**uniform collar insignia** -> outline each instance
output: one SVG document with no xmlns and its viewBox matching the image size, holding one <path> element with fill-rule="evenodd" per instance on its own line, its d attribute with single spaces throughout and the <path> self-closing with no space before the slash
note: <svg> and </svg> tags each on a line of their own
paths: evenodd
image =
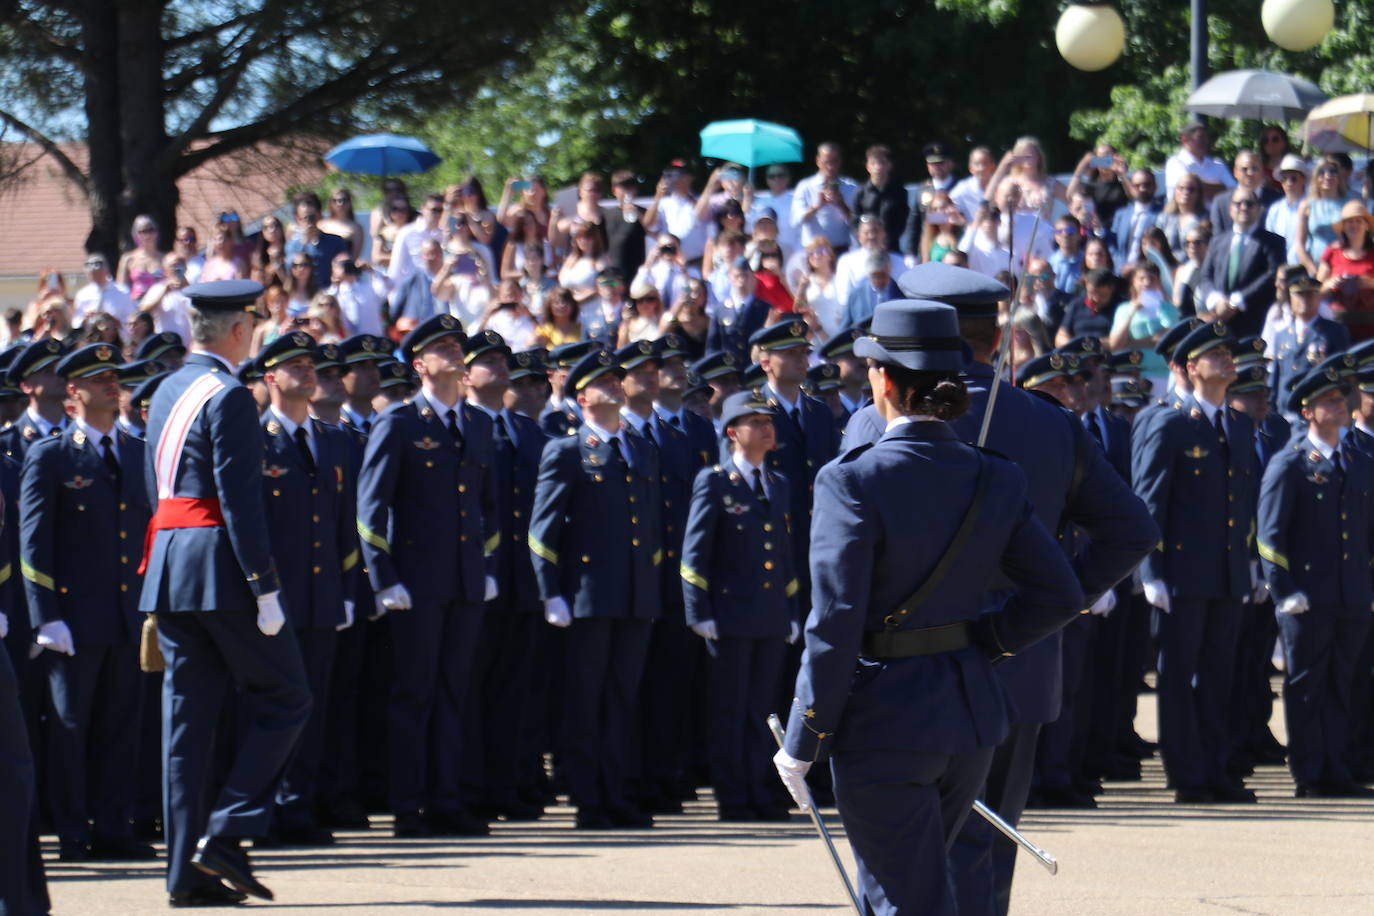
<svg viewBox="0 0 1374 916">
<path fill-rule="evenodd" d="M 275 420 L 270 420 L 266 427 L 267 431 L 270 435 L 278 435 L 282 430 L 281 425 Z"/>
<path fill-rule="evenodd" d="M 1193 407 L 1190 413 L 1191 418 L 1196 419 L 1202 419 L 1203 415 L 1201 409 L 1197 407 Z"/>
<path fill-rule="evenodd" d="M 424 419 L 428 420 L 434 416 L 434 412 L 432 408 L 426 406 L 420 409 L 420 416 Z"/>
<path fill-rule="evenodd" d="M 79 446 L 85 444 L 87 436 L 82 430 L 78 429 L 73 433 L 72 438 L 75 444 Z"/>
<path fill-rule="evenodd" d="M 31 425 L 27 425 L 23 428 L 23 432 L 22 434 L 25 439 L 33 439 L 37 434 L 36 428 Z"/>
</svg>

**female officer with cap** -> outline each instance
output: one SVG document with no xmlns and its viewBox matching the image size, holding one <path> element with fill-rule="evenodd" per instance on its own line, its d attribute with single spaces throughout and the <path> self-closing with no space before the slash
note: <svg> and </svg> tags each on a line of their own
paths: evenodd
<svg viewBox="0 0 1374 916">
<path fill-rule="evenodd" d="M 945 914 L 956 912 L 945 853 L 984 781 L 994 748 L 1007 733 L 1007 710 L 992 664 L 1062 627 L 1083 605 L 1083 595 L 1063 554 L 1026 501 L 1025 478 L 1017 466 L 961 443 L 946 423 L 967 409 L 967 391 L 957 376 L 962 363 L 956 311 L 935 303 L 900 299 L 877 307 L 870 337 L 855 342 L 855 354 L 870 359 L 869 380 L 887 429 L 879 442 L 854 449 L 821 470 L 816 482 L 811 554 L 813 601 L 785 742 L 775 761 L 789 791 L 803 808 L 811 802 L 803 777 L 814 761 L 829 751 L 838 807 L 859 866 L 859 886 L 868 912 L 883 914 Z M 1017 592 L 1000 613 L 979 617 L 985 592 L 1010 580 Z"/>
</svg>

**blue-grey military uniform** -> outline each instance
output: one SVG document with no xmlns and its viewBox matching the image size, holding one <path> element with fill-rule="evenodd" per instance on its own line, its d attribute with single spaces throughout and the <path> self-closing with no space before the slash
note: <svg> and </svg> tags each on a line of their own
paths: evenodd
<svg viewBox="0 0 1374 916">
<path fill-rule="evenodd" d="M 798 582 L 793 570 L 788 515 L 788 481 L 778 473 L 759 468 L 763 499 L 732 458 L 696 474 L 679 569 L 688 627 L 714 620 L 720 638 L 707 641 L 707 742 L 712 786 L 723 818 L 749 820 L 770 816 L 776 805 L 770 759 L 773 743 L 763 723 L 773 706 L 785 642 L 799 618 Z M 772 414 L 770 406 L 745 391 L 728 399 L 726 418 L 736 408 Z"/>
<path fill-rule="evenodd" d="M 103 438 L 73 422 L 61 436 L 39 439 L 27 452 L 20 487 L 20 558 L 33 628 L 61 620 L 70 630 L 76 654 L 46 653 L 49 691 L 48 751 L 49 793 L 55 829 L 63 843 L 91 844 L 92 840 L 128 839 L 141 710 L 137 647 L 142 618 L 138 611 L 143 538 L 150 512 L 143 472 L 144 443 L 113 428 L 108 439 L 119 470 L 107 466 Z M 99 343 L 72 354 L 67 360 L 81 359 L 85 374 L 116 368 L 118 350 Z"/>
<path fill-rule="evenodd" d="M 1348 349 L 1350 344 L 1350 335 L 1346 327 L 1331 320 L 1317 315 L 1305 330 L 1300 340 L 1297 329 L 1291 323 L 1276 330 L 1272 346 L 1274 351 L 1271 366 L 1271 400 L 1285 412 L 1292 383 L 1326 358 Z"/>
<path fill-rule="evenodd" d="M 158 387 L 149 410 L 146 480 L 157 526 L 164 511 L 155 462 L 170 412 L 193 385 L 211 386 L 207 402 L 190 424 L 170 496 L 219 513 L 222 521 L 185 527 L 159 527 L 153 535 L 138 609 L 156 615 L 159 642 L 165 661 L 163 719 L 165 826 L 168 849 L 168 887 L 174 894 L 219 884 L 189 864 L 199 836 L 234 838 L 266 835 L 280 781 L 312 704 L 294 631 L 287 627 L 269 638 L 257 626 L 257 598 L 281 590 L 272 554 L 260 484 L 264 451 L 256 406 L 250 392 L 235 380 L 233 367 L 215 354 L 195 352 Z M 241 716 L 232 762 L 224 785 L 212 786 L 211 757 L 223 702 L 235 684 Z M 194 307 L 210 310 L 250 310 L 262 287 L 243 281 L 221 281 L 187 288 Z"/>
<path fill-rule="evenodd" d="M 995 748 L 1008 734 L 1009 718 L 1003 690 L 990 662 L 1048 636 L 1079 612 L 1085 600 L 1067 560 L 1026 499 L 1026 476 L 1010 462 L 968 447 L 945 422 L 919 420 L 894 427 L 873 444 L 852 449 L 824 468 L 817 479 L 812 545 L 812 609 L 806 625 L 806 645 L 786 732 L 785 750 L 796 759 L 813 760 L 829 750 L 837 803 L 859 866 L 859 893 L 869 914 L 952 914 L 958 912 L 946 854 L 983 783 Z M 923 356 L 938 361 L 917 363 L 943 372 L 959 365 L 955 311 L 947 307 L 901 301 L 879 305 L 870 337 L 856 343 L 856 353 L 886 362 Z M 986 488 L 961 549 L 923 601 L 907 604 L 937 567 L 981 489 Z M 887 312 L 948 313 L 938 326 L 887 329 Z M 997 615 L 984 615 L 997 569 L 1015 589 Z M 949 337 L 955 346 L 924 351 Z M 915 637 L 922 643 L 910 649 L 898 648 Z"/>
<path fill-rule="evenodd" d="M 639 437 L 619 432 L 620 453 L 585 422 L 572 435 L 550 440 L 543 450 L 528 538 L 541 599 L 565 598 L 573 619 L 565 635 L 565 675 L 561 685 L 563 769 L 572 801 L 590 826 L 609 816 L 630 820 L 634 812 L 627 791 L 627 754 L 637 735 L 637 695 L 650 637 L 650 624 L 661 612 L 663 555 L 659 471 L 656 456 Z M 584 357 L 569 375 L 570 387 L 608 372 L 624 374 L 612 354 L 602 350 Z"/>
<path fill-rule="evenodd" d="M 462 711 L 482 618 L 486 576 L 492 571 L 500 541 L 492 473 L 492 421 L 486 414 L 463 401 L 449 409 L 421 391 L 408 404 L 380 415 L 372 429 L 358 483 L 357 522 L 367 568 L 376 593 L 400 583 L 408 590 L 414 606 L 389 615 L 395 664 L 388 708 L 389 804 L 397 815 L 418 815 L 422 808 L 432 821 L 461 815 Z M 446 335 L 462 337 L 461 323 L 443 314 L 418 325 L 405 340 L 406 358 Z M 459 436 L 451 435 L 447 414 L 452 409 Z"/>
<path fill-rule="evenodd" d="M 1141 570 L 1142 582 L 1163 581 L 1169 593 L 1171 610 L 1159 616 L 1159 687 L 1160 746 L 1167 774 L 1183 800 L 1245 800 L 1245 789 L 1235 786 L 1225 771 L 1230 752 L 1228 710 L 1242 605 L 1251 593 L 1249 561 L 1258 473 L 1250 418 L 1222 404 L 1214 417 L 1195 396 L 1186 394 L 1152 419 L 1133 445 L 1133 482 L 1161 531 L 1161 540 L 1146 558 Z M 1173 356 L 1176 363 L 1194 359 L 1209 348 L 1234 342 L 1223 322 L 1198 327 L 1180 342 Z"/>
<path fill-rule="evenodd" d="M 1365 454 L 1340 442 L 1330 456 L 1306 435 L 1296 436 L 1269 464 L 1260 487 L 1257 541 L 1266 578 L 1277 608 L 1298 592 L 1306 596 L 1309 608 L 1302 613 L 1277 614 L 1285 656 L 1284 698 L 1288 740 L 1288 764 L 1300 795 L 1374 794 L 1355 785 L 1349 758 L 1352 732 L 1351 701 L 1357 679 L 1357 662 L 1370 631 L 1371 603 L 1374 599 L 1370 556 L 1374 546 L 1374 465 Z M 1301 382 L 1288 406 L 1297 413 L 1305 403 L 1343 384 L 1336 370 Z"/>
<path fill-rule="evenodd" d="M 345 624 L 344 600 L 352 601 L 360 557 L 355 527 L 354 495 L 355 485 L 346 432 L 309 417 L 295 430 L 304 432 L 309 461 L 301 450 L 296 435 L 286 429 L 290 421 L 269 407 L 260 419 L 265 447 L 261 483 L 272 549 L 282 587 L 281 601 L 288 625 L 295 630 L 311 693 L 316 700 L 278 795 L 277 824 L 286 831 L 314 826 L 318 774 L 323 753 L 328 694 L 337 638 L 337 629 Z M 315 357 L 314 340 L 302 331 L 280 337 L 259 354 L 258 363 L 263 372 L 300 355 Z"/>
</svg>

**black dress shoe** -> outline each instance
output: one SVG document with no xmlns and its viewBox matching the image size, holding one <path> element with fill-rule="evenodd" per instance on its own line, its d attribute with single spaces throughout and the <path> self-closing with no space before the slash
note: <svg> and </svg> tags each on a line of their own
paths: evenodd
<svg viewBox="0 0 1374 916">
<path fill-rule="evenodd" d="M 641 800 L 640 808 L 644 811 L 653 814 L 669 815 L 674 814 L 682 814 L 684 810 L 682 801 L 676 798 L 672 798 L 661 794 L 657 794 Z"/>
<path fill-rule="evenodd" d="M 544 816 L 545 810 L 542 805 L 532 804 L 516 799 L 498 807 L 498 814 L 508 822 L 535 822 Z"/>
<path fill-rule="evenodd" d="M 1108 781 L 1140 781 L 1143 777 L 1138 759 L 1123 754 L 1110 757 L 1102 765 L 1100 774 L 1102 778 Z"/>
<path fill-rule="evenodd" d="M 731 823 L 754 822 L 757 818 L 755 809 L 747 805 L 721 806 L 718 813 L 718 821 Z"/>
<path fill-rule="evenodd" d="M 221 837 L 204 836 L 198 841 L 196 850 L 191 859 L 192 865 L 204 873 L 220 877 L 232 887 L 246 894 L 268 900 L 273 900 L 273 893 L 253 876 L 247 853 L 240 848 L 236 839 Z"/>
<path fill-rule="evenodd" d="M 1295 798 L 1317 798 L 1322 797 L 1320 792 L 1317 786 L 1313 784 L 1296 783 L 1294 794 Z"/>
<path fill-rule="evenodd" d="M 1220 803 L 1255 803 L 1257 799 L 1255 793 L 1242 785 L 1226 784 L 1227 785 L 1213 786 L 1209 787 L 1214 797 L 1214 801 Z"/>
<path fill-rule="evenodd" d="M 123 860 L 149 860 L 158 857 L 153 846 L 129 837 L 107 837 L 95 836 L 91 842 L 90 855 L 91 859 L 118 861 Z"/>
<path fill-rule="evenodd" d="M 608 808 L 606 814 L 614 827 L 629 829 L 642 829 L 651 828 L 655 825 L 651 816 L 632 808 Z"/>
<path fill-rule="evenodd" d="M 59 840 L 59 861 L 73 862 L 88 861 L 91 857 L 89 845 L 83 841 L 73 840 Z"/>
<path fill-rule="evenodd" d="M 236 906 L 246 900 L 247 894 L 220 884 L 180 891 L 173 891 L 169 896 L 169 906 L 174 908 L 189 907 L 203 907 Z"/>
<path fill-rule="evenodd" d="M 320 812 L 319 820 L 322 826 L 330 828 L 346 830 L 364 830 L 369 829 L 370 825 L 368 817 L 362 806 L 351 800 L 344 800 Z"/>
<path fill-rule="evenodd" d="M 1187 804 L 1202 804 L 1211 803 L 1217 800 L 1211 790 L 1205 787 L 1180 787 L 1175 790 L 1175 802 Z"/>
<path fill-rule="evenodd" d="M 146 841 L 157 841 L 163 839 L 163 833 L 161 819 L 153 817 L 154 818 L 134 818 L 131 822 L 131 835 L 136 839 Z"/>
<path fill-rule="evenodd" d="M 583 806 L 578 808 L 575 818 L 575 828 L 580 829 L 610 829 L 614 826 L 604 809 L 596 806 Z"/>
<path fill-rule="evenodd" d="M 1054 809 L 1058 808 L 1075 809 L 1095 809 L 1097 805 L 1095 800 L 1092 796 L 1068 787 L 1042 787 L 1040 789 L 1040 799 L 1042 807 Z"/>
<path fill-rule="evenodd" d="M 418 812 L 408 812 L 395 815 L 392 835 L 396 838 L 426 838 L 433 835 L 428 825 Z"/>
<path fill-rule="evenodd" d="M 763 822 L 785 823 L 791 821 L 791 814 L 788 807 L 780 805 L 755 805 L 756 820 Z"/>
<path fill-rule="evenodd" d="M 444 812 L 446 813 L 435 812 L 427 815 L 426 821 L 432 834 L 438 836 L 454 836 L 463 837 L 486 836 L 491 833 L 488 822 L 464 811 Z"/>
<path fill-rule="evenodd" d="M 328 829 L 312 824 L 292 826 L 281 825 L 276 829 L 281 846 L 305 846 L 309 847 L 334 845 L 335 840 L 333 835 Z"/>
<path fill-rule="evenodd" d="M 1326 780 L 1317 784 L 1317 788 L 1320 793 L 1319 797 L 1338 798 L 1369 798 L 1374 797 L 1374 790 L 1358 783 L 1352 781 L 1338 780 Z"/>
</svg>

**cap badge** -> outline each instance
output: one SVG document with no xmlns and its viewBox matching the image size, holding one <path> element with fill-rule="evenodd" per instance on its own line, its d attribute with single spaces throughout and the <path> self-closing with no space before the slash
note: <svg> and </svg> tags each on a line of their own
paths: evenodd
<svg viewBox="0 0 1374 916">
<path fill-rule="evenodd" d="M 1226 335 L 1227 331 L 1224 321 L 1217 321 L 1213 324 L 1214 334 L 1218 337 L 1223 337 Z"/>
<path fill-rule="evenodd" d="M 450 329 L 454 327 L 457 321 L 451 316 L 445 315 L 440 318 L 440 325 L 446 329 Z"/>
<path fill-rule="evenodd" d="M 293 344 L 298 347 L 303 347 L 308 345 L 308 342 L 304 333 L 298 333 L 293 335 L 292 340 Z"/>
<path fill-rule="evenodd" d="M 1331 381 L 1337 381 L 1339 378 L 1339 372 L 1333 367 L 1327 367 L 1325 374 L 1326 378 Z"/>
<path fill-rule="evenodd" d="M 49 339 L 46 344 L 46 348 L 49 353 L 57 353 L 60 349 L 60 343 L 54 339 Z"/>
<path fill-rule="evenodd" d="M 795 321 L 790 324 L 789 331 L 790 335 L 794 337 L 800 337 L 804 336 L 804 324 L 799 321 Z"/>
<path fill-rule="evenodd" d="M 111 348 L 107 346 L 101 346 L 95 351 L 97 360 L 100 362 L 107 362 L 111 359 L 113 352 Z"/>
<path fill-rule="evenodd" d="M 1061 370 L 1064 365 L 1064 359 L 1059 353 L 1052 353 L 1049 358 L 1049 364 L 1052 369 L 1057 370 Z"/>
<path fill-rule="evenodd" d="M 602 350 L 597 352 L 597 363 L 605 367 L 611 365 L 612 361 L 611 355 L 606 351 Z"/>
<path fill-rule="evenodd" d="M 517 364 L 523 367 L 526 367 L 530 365 L 530 356 L 526 353 L 519 353 L 516 357 Z"/>
</svg>

